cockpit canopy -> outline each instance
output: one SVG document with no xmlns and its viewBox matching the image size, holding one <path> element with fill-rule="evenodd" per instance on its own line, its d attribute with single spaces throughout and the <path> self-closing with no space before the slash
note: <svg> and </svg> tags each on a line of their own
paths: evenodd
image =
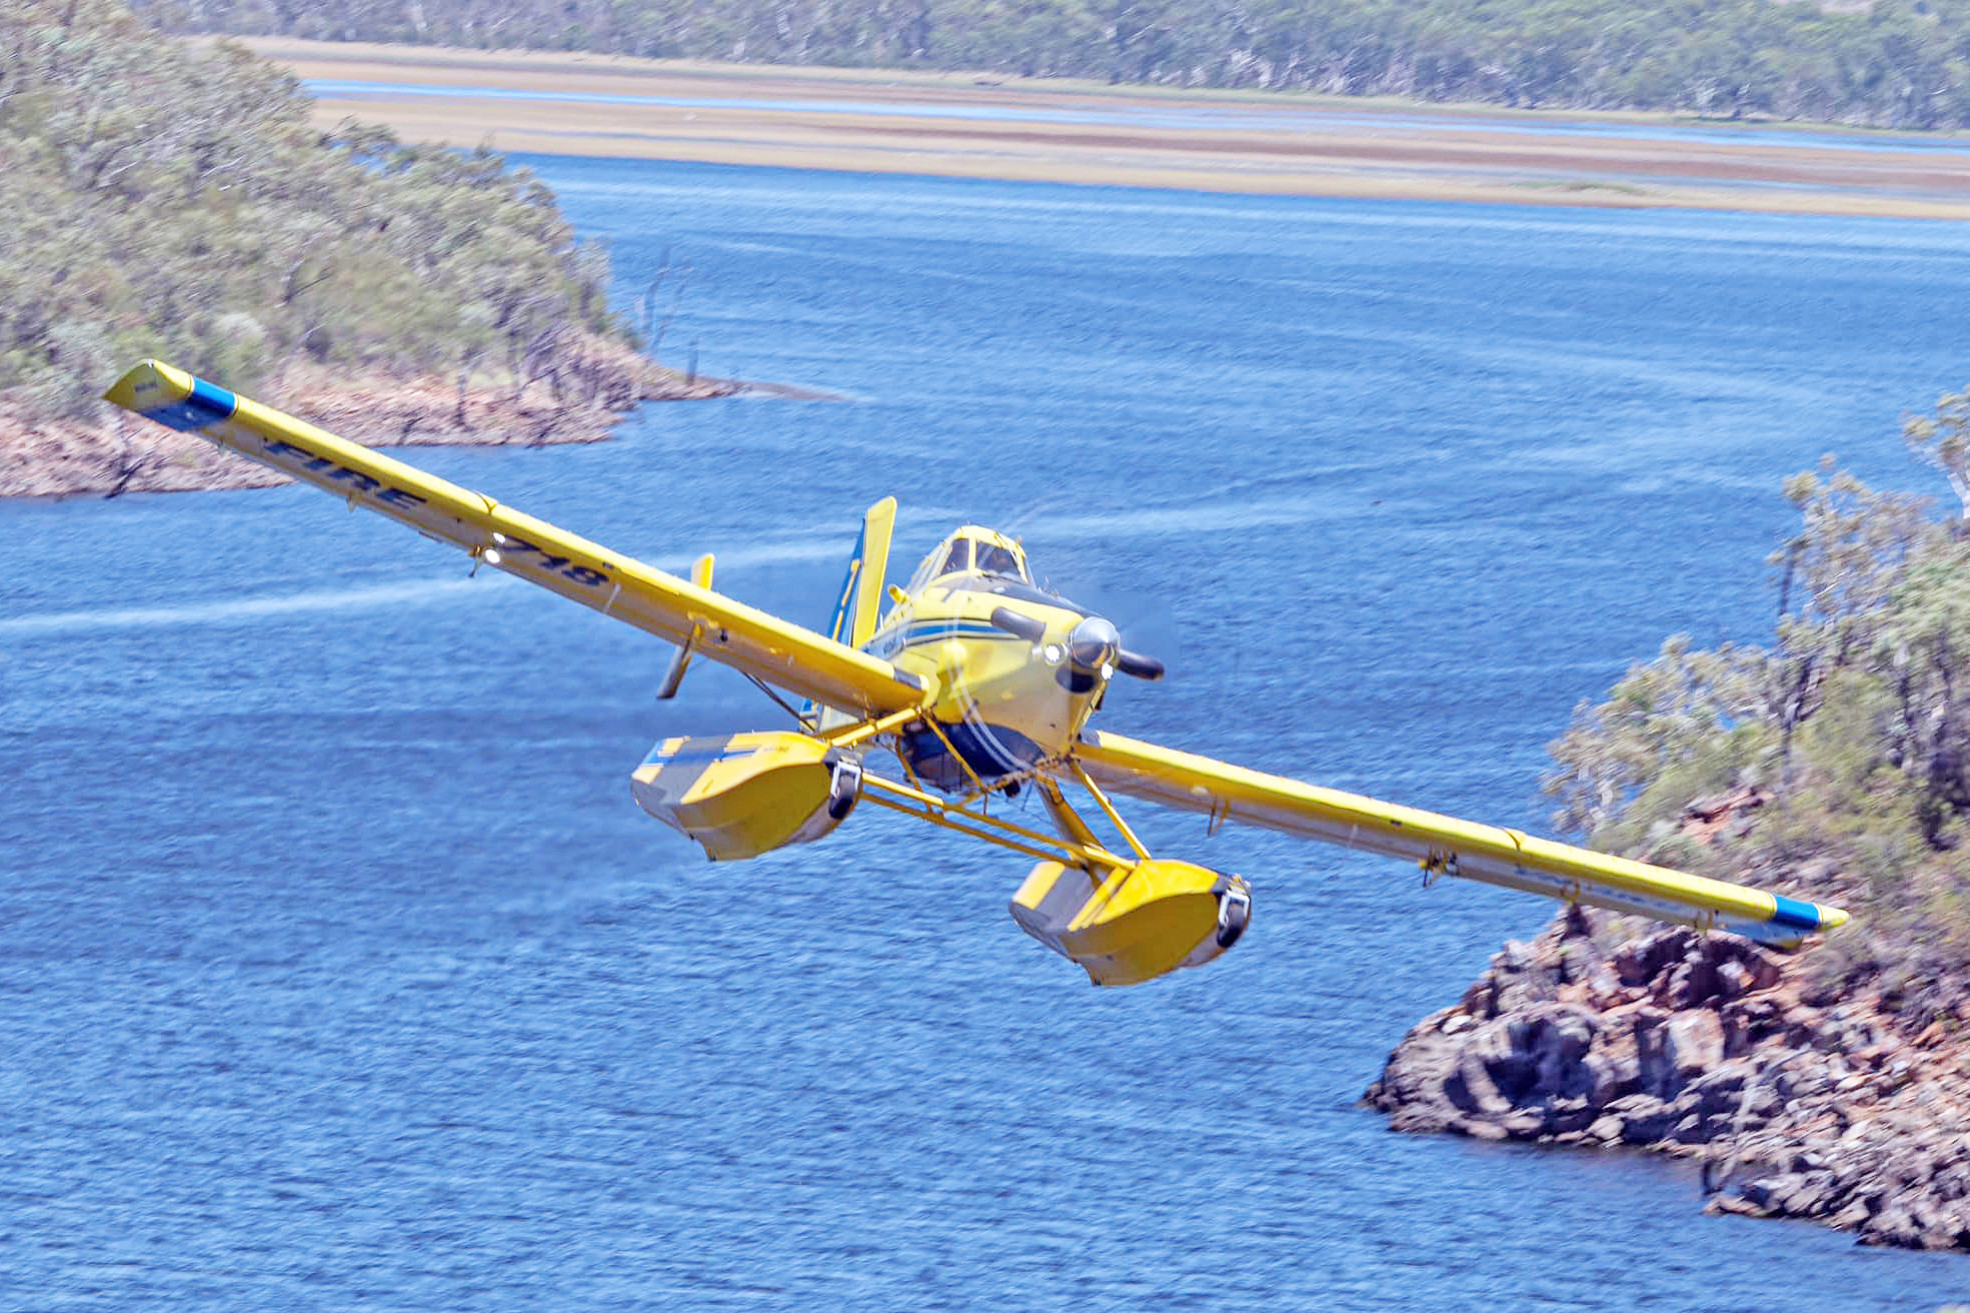
<svg viewBox="0 0 1970 1313">
<path fill-rule="evenodd" d="M 1005 577 L 1031 584 L 1023 550 L 1017 542 L 987 528 L 967 525 L 959 528 L 926 557 L 911 580 L 908 591 L 914 593 L 933 580 L 949 575 L 975 573 Z"/>
</svg>

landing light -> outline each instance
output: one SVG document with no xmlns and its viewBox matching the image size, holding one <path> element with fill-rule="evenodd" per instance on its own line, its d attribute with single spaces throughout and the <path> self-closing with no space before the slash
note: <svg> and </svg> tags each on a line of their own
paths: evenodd
<svg viewBox="0 0 1970 1313">
<path fill-rule="evenodd" d="M 483 553 L 483 559 L 489 564 L 497 566 L 501 560 L 501 553 L 495 548 L 488 548 Z"/>
<path fill-rule="evenodd" d="M 1064 649 L 1059 643 L 1049 643 L 1042 649 L 1042 654 L 1048 666 L 1057 666 L 1064 658 Z"/>
<path fill-rule="evenodd" d="M 491 535 L 492 541 L 496 544 L 503 545 L 507 543 L 508 539 L 503 533 L 495 532 Z"/>
<path fill-rule="evenodd" d="M 1105 662 L 1100 669 L 1100 676 L 1102 680 L 1106 681 L 1112 678 L 1115 670 L 1115 665 L 1111 662 Z"/>
</svg>

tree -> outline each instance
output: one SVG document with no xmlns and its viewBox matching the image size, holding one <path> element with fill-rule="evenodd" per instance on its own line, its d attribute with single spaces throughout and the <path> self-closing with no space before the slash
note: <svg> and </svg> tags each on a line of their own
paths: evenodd
<svg viewBox="0 0 1970 1313">
<path fill-rule="evenodd" d="M 1961 518 L 1970 519 L 1970 388 L 1961 393 L 1946 393 L 1938 400 L 1934 416 L 1908 418 L 1903 425 L 1903 440 L 1913 454 L 1942 473 L 1961 503 Z"/>
<path fill-rule="evenodd" d="M 1556 764 L 1543 783 L 1559 805 L 1554 821 L 1600 845 L 1696 871 L 1769 883 L 1854 907 L 1860 929 L 1839 941 L 1844 971 L 1909 975 L 1970 967 L 1970 687 L 1970 541 L 1929 517 L 1925 498 L 1871 489 L 1829 462 L 1786 483 L 1786 494 L 1800 513 L 1799 530 L 1769 559 L 1778 566 L 1779 614 L 1773 646 L 1701 649 L 1672 638 L 1655 661 L 1632 667 L 1603 702 L 1580 705 L 1567 732 L 1550 747 Z M 1704 817 L 1736 813 L 1729 825 L 1692 826 L 1692 805 L 1702 797 Z"/>
</svg>

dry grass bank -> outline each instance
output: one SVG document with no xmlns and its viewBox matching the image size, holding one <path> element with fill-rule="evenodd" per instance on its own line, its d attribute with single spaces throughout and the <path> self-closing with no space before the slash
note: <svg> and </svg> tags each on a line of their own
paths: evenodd
<svg viewBox="0 0 1970 1313">
<path fill-rule="evenodd" d="M 1970 142 L 1917 155 L 1744 137 L 1681 123 L 1704 139 L 1667 141 L 1601 134 L 1607 124 L 1672 120 L 1420 106 L 1255 93 L 1189 93 L 932 73 L 739 66 L 547 53 L 461 51 L 266 38 L 246 44 L 309 80 L 525 93 L 456 99 L 373 90 L 322 95 L 316 115 L 327 126 L 349 115 L 389 123 L 408 139 L 527 152 L 1263 194 L 1630 208 L 1664 207 L 1949 219 L 1970 218 Z M 525 95 L 637 97 L 641 105 L 529 98 Z M 1064 110 L 1100 121 L 1048 120 Z"/>
</svg>

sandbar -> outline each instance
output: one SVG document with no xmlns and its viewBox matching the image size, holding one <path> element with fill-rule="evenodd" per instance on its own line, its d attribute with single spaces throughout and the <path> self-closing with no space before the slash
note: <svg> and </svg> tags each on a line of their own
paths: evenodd
<svg viewBox="0 0 1970 1313">
<path fill-rule="evenodd" d="M 1662 116 L 1585 114 L 1367 101 L 1284 93 L 1175 91 L 977 74 L 720 64 L 560 53 L 479 51 L 248 37 L 243 43 L 308 81 L 316 97 L 315 121 L 326 128 L 350 117 L 388 124 L 407 140 L 516 152 L 1252 194 L 1623 208 L 1670 208 L 1939 219 L 1970 219 L 1970 139 L 1958 136 L 1851 133 L 1823 126 L 1796 132 L 1777 125 L 1711 124 Z"/>
</svg>

